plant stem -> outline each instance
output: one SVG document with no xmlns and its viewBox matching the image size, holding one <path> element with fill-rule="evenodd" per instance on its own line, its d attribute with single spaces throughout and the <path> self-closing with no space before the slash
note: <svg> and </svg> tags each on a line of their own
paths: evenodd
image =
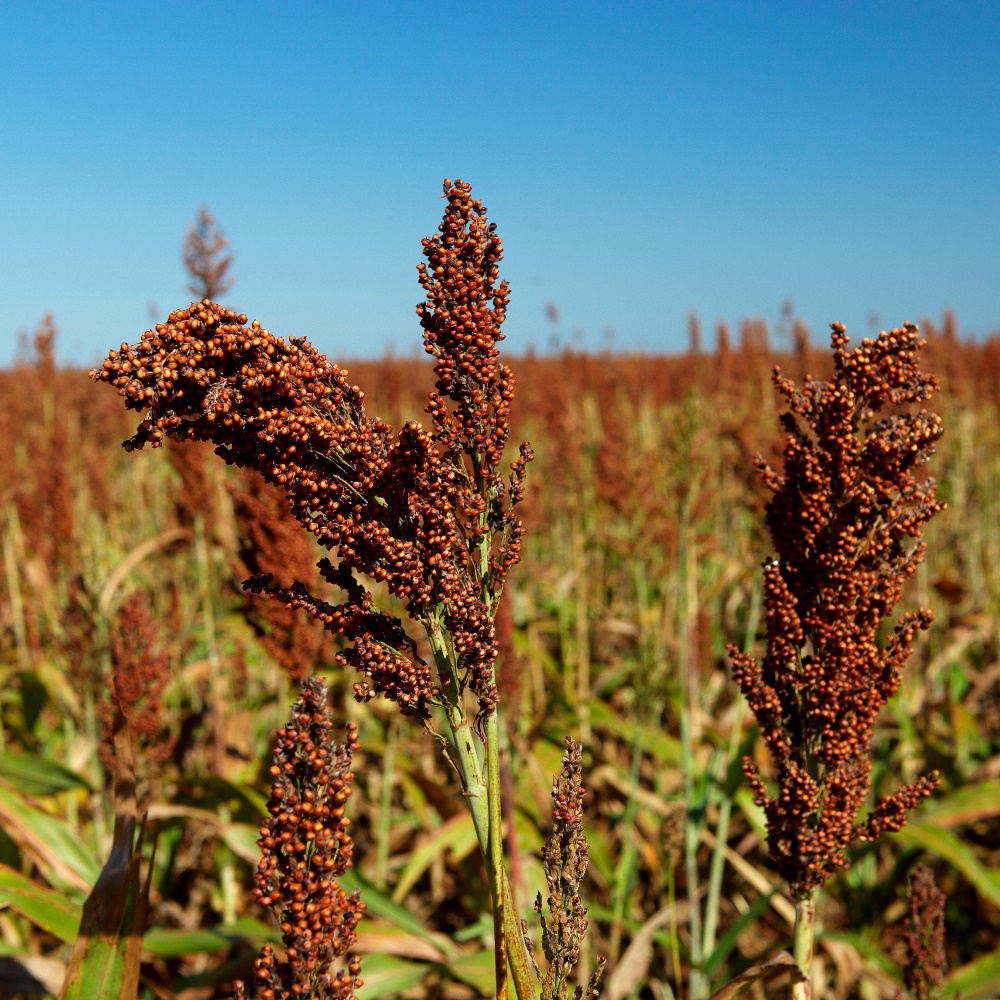
<svg viewBox="0 0 1000 1000">
<path fill-rule="evenodd" d="M 472 726 L 456 706 L 447 706 L 446 714 L 451 730 L 451 738 L 463 787 L 463 794 L 468 802 L 482 855 L 490 875 L 495 911 L 502 914 L 502 935 L 497 937 L 497 950 L 505 947 L 519 1000 L 533 1000 L 535 993 L 522 929 L 515 909 L 513 896 L 503 859 L 502 829 L 499 814 L 495 824 L 491 824 L 491 812 L 500 810 L 499 754 L 491 752 L 490 746 L 498 746 L 499 714 L 495 711 L 487 720 L 487 776 L 484 777 L 475 742 Z M 499 860 L 499 883 L 494 882 L 494 832 L 498 842 Z M 491 756 L 495 770 L 491 769 Z M 496 807 L 491 801 L 495 797 Z"/>
<path fill-rule="evenodd" d="M 194 526 L 194 536 L 202 605 L 204 642 L 206 647 L 206 657 L 210 666 L 211 708 L 213 739 L 213 766 L 215 775 L 221 778 L 225 776 L 226 755 L 225 750 L 225 727 L 227 690 L 226 673 L 222 668 L 216 632 L 215 596 L 217 591 L 214 585 L 206 528 L 203 518 L 197 517 Z"/>
<path fill-rule="evenodd" d="M 676 860 L 672 853 L 669 860 L 667 872 L 668 904 L 670 908 L 670 917 L 671 953 L 676 997 L 683 997 L 680 949 L 680 943 L 676 910 Z"/>
<path fill-rule="evenodd" d="M 494 903 L 495 964 L 497 989 L 497 1000 L 506 1000 L 508 994 L 507 971 L 508 943 L 504 925 L 507 911 L 512 908 L 512 897 L 506 884 L 504 863 L 499 750 L 499 726 L 498 713 L 494 710 L 486 721 L 487 777 L 489 824 L 489 853 L 488 864 Z"/>
<path fill-rule="evenodd" d="M 814 943 L 814 899 L 812 893 L 804 899 L 797 901 L 794 934 L 794 957 L 804 977 L 804 981 L 793 985 L 792 1000 L 809 1000 L 811 993 L 810 984 Z"/>
<path fill-rule="evenodd" d="M 704 914 L 703 937 L 703 957 L 707 958 L 713 954 L 717 941 L 717 933 L 723 877 L 725 870 L 725 851 L 728 841 L 732 802 L 731 798 L 723 793 L 721 800 L 718 804 L 718 819 L 715 832 L 715 844 L 711 858 L 707 893 Z"/>
<path fill-rule="evenodd" d="M 710 992 L 708 980 L 700 966 L 707 956 L 699 879 L 698 853 L 706 818 L 708 774 L 704 774 L 696 781 L 695 771 L 697 764 L 695 749 L 701 735 L 701 726 L 697 718 L 700 679 L 693 645 L 697 599 L 694 541 L 690 528 L 690 512 L 693 501 L 694 485 L 690 485 L 680 500 L 678 533 L 677 686 L 681 699 L 680 719 L 682 766 L 686 812 L 684 830 L 685 866 L 689 907 L 690 955 L 692 966 L 688 987 L 689 1000 L 707 1000 Z"/>
<path fill-rule="evenodd" d="M 576 668 L 575 703 L 580 725 L 580 739 L 585 746 L 591 742 L 591 674 L 587 576 L 584 526 L 574 520 L 571 529 L 571 539 L 576 592 L 575 637 Z"/>
<path fill-rule="evenodd" d="M 622 831 L 622 845 L 620 857 L 615 867 L 612 894 L 612 916 L 608 951 L 611 962 L 616 963 L 621 954 L 621 943 L 626 908 L 630 902 L 634 887 L 639 858 L 639 852 L 635 827 L 638 805 L 636 794 L 639 787 L 642 762 L 642 731 L 637 725 L 633 742 L 628 795 L 621 823 Z"/>
<path fill-rule="evenodd" d="M 697 855 L 704 823 L 704 796 L 695 790 L 694 759 L 690 705 L 685 700 L 681 712 L 681 743 L 686 813 L 684 829 L 685 867 L 689 905 L 690 953 L 692 968 L 689 980 L 689 1000 L 705 1000 L 709 995 L 709 982 L 699 967 L 704 957 L 698 859 Z M 687 695 L 686 686 L 682 690 Z"/>
<path fill-rule="evenodd" d="M 730 734 L 728 750 L 725 756 L 716 756 L 712 783 L 718 797 L 718 816 L 715 833 L 716 841 L 711 859 L 703 933 L 703 953 L 706 958 L 712 955 L 715 949 L 723 879 L 725 868 L 725 852 L 728 840 L 732 806 L 732 799 L 726 790 L 725 783 L 728 765 L 737 758 L 742 731 L 745 702 L 742 696 L 738 694 Z"/>
<path fill-rule="evenodd" d="M 386 725 L 385 748 L 381 781 L 379 815 L 376 837 L 375 885 L 384 891 L 388 882 L 388 868 L 391 828 L 391 815 L 398 719 L 395 715 Z"/>
<path fill-rule="evenodd" d="M 486 776 L 476 746 L 476 738 L 461 702 L 462 692 L 443 631 L 432 623 L 427 632 L 439 674 L 450 681 L 446 688 L 454 695 L 444 706 L 448 727 L 447 738 L 453 751 L 452 760 L 459 774 L 489 878 L 494 907 L 496 934 L 498 999 L 506 995 L 506 960 L 501 967 L 501 958 L 505 955 L 510 964 L 519 1000 L 534 1000 L 535 994 L 524 938 L 503 858 L 499 742 L 500 720 L 496 710 L 486 718 Z"/>
<path fill-rule="evenodd" d="M 17 507 L 12 503 L 8 503 L 7 507 L 4 540 L 4 557 L 7 587 L 16 642 L 18 658 L 23 666 L 30 667 L 31 655 L 20 579 L 18 549 L 23 547 L 23 538 L 21 534 Z"/>
</svg>

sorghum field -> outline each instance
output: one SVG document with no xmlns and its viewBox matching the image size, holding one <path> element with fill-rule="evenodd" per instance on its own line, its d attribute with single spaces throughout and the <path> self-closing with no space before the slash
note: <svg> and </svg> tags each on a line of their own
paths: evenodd
<svg viewBox="0 0 1000 1000">
<path fill-rule="evenodd" d="M 874 721 L 869 792 L 862 768 L 849 771 L 842 793 L 863 795 L 861 818 L 881 798 L 905 787 L 906 825 L 883 816 L 870 839 L 848 837 L 848 866 L 796 857 L 795 812 L 786 815 L 782 866 L 742 759 L 756 763 L 765 794 L 775 794 L 778 723 L 740 693 L 727 643 L 762 662 L 781 631 L 773 601 L 795 541 L 790 514 L 765 518 L 770 492 L 753 465 L 756 452 L 781 472 L 787 402 L 771 383 L 774 366 L 795 382 L 834 375 L 829 335 L 796 325 L 779 340 L 761 323 L 701 334 L 693 320 L 691 351 L 676 357 L 565 354 L 504 358 L 516 379 L 503 472 L 529 440 L 520 554 L 494 612 L 502 725 L 487 742 L 498 748 L 507 873 L 537 961 L 546 970 L 535 894 L 549 895 L 541 854 L 553 826 L 553 781 L 566 754 L 562 805 L 581 801 L 573 774 L 583 776 L 582 819 L 590 860 L 579 892 L 590 924 L 568 983 L 548 979 L 543 996 L 566 996 L 607 957 L 599 992 L 606 1000 L 805 995 L 785 963 L 740 976 L 798 947 L 796 903 L 814 900 L 813 997 L 1000 997 L 1000 339 L 963 343 L 951 318 L 921 325 L 920 366 L 941 382 L 926 408 L 940 415 L 944 434 L 916 477 L 933 476 L 946 508 L 920 527 L 927 549 L 886 618 L 927 607 L 934 623 L 914 629 L 899 688 Z M 428 729 L 442 730 L 442 707 L 420 686 L 402 691 L 401 664 L 435 664 L 438 653 L 423 637 L 372 677 L 336 661 L 364 631 L 335 635 L 288 596 L 341 600 L 316 563 L 329 552 L 296 521 L 280 490 L 249 469 L 222 463 L 206 441 L 124 451 L 141 420 L 112 390 L 58 364 L 58 332 L 46 319 L 14 370 L 0 373 L 0 640 L 2 747 L 0 754 L 0 996 L 59 994 L 88 895 L 107 908 L 128 897 L 125 964 L 140 962 L 138 996 L 195 1000 L 232 996 L 234 979 L 259 996 L 309 995 L 265 991 L 253 960 L 287 961 L 282 921 L 262 905 L 258 871 L 279 728 L 288 754 L 300 752 L 289 713 L 302 696 L 314 721 L 325 712 L 322 688 L 299 686 L 303 677 L 325 677 L 333 742 L 341 744 L 337 839 L 343 890 L 359 889 L 363 912 L 336 891 L 318 926 L 335 925 L 354 961 L 339 981 L 362 998 L 497 996 L 490 884 L 465 779 Z M 398 428 L 426 412 L 435 359 L 344 362 L 348 383 L 364 389 L 364 411 Z M 390 572 L 368 585 L 380 609 L 405 621 L 409 613 Z M 815 826 L 847 807 L 831 799 L 797 821 Z M 486 673 L 468 682 L 488 719 L 492 689 Z M 935 938 L 936 884 L 944 896 L 945 945 Z M 579 865 L 579 839 L 566 835 L 561 865 Z M 391 694 L 358 702 L 354 689 L 364 681 Z M 851 727 L 842 715 L 821 739 L 843 741 Z M 860 718 L 874 696 L 867 690 L 852 711 Z M 845 693 L 821 688 L 813 707 Z M 567 736 L 583 748 L 576 773 Z M 513 525 L 508 505 L 490 527 Z M 853 349 L 869 331 L 848 331 Z M 275 601 L 266 588 L 293 588 Z"/>
</svg>

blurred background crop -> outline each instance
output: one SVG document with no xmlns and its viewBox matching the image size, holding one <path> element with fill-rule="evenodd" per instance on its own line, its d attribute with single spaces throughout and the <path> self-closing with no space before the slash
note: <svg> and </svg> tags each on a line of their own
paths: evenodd
<svg viewBox="0 0 1000 1000">
<path fill-rule="evenodd" d="M 688 312 L 735 327 L 746 317 L 778 322 L 787 302 L 817 330 L 838 319 L 856 333 L 954 310 L 962 334 L 985 334 L 1000 326 L 997 237 L 1000 226 L 999 10 L 992 3 L 671 3 L 667 4 L 380 2 L 94 4 L 8 0 L 0 8 L 0 365 L 10 364 L 22 332 L 52 310 L 61 324 L 60 357 L 86 367 L 99 361 L 107 347 L 166 317 L 183 299 L 184 276 L 177 246 L 200 205 L 209 205 L 239 254 L 234 304 L 281 332 L 303 335 L 337 358 L 410 352 L 417 291 L 414 249 L 439 220 L 439 206 L 426 199 L 445 177 L 467 179 L 503 228 L 512 303 L 506 330 L 511 351 L 554 346 L 657 352 L 684 349 Z M 558 324 L 545 319 L 550 303 L 558 308 Z"/>
</svg>

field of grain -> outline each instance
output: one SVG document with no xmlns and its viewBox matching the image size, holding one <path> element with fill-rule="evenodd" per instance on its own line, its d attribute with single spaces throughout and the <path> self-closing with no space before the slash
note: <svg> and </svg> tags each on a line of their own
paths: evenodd
<svg viewBox="0 0 1000 1000">
<path fill-rule="evenodd" d="M 275 731 L 287 717 L 301 675 L 327 677 L 336 727 L 359 726 L 350 812 L 354 867 L 343 880 L 368 906 L 357 932 L 365 998 L 494 996 L 491 902 L 457 774 L 419 726 L 382 699 L 355 703 L 356 675 L 332 662 L 340 642 L 307 617 L 240 588 L 251 573 L 323 590 L 315 565 L 321 553 L 295 525 L 275 488 L 216 459 L 209 445 L 174 444 L 128 456 L 119 446 L 136 428 L 114 393 L 59 365 L 55 328 L 44 324 L 21 363 L 0 375 L 0 517 L 4 570 L 0 590 L 0 863 L 0 928 L 9 996 L 59 992 L 82 906 L 108 855 L 116 810 L 109 779 L 112 662 L 159 679 L 131 704 L 146 858 L 152 857 L 140 997 L 224 998 L 264 942 L 282 937 L 251 897 Z M 591 924 L 580 965 L 584 982 L 597 954 L 608 957 L 602 996 L 699 999 L 790 944 L 795 908 L 769 862 L 762 819 L 740 768 L 744 754 L 769 767 L 754 721 L 731 679 L 726 644 L 762 652 L 762 563 L 770 554 L 753 454 L 781 461 L 773 365 L 796 379 L 829 374 L 828 339 L 797 326 L 793 342 L 773 347 L 763 324 L 748 324 L 737 336 L 695 337 L 691 352 L 677 358 L 565 354 L 507 359 L 517 380 L 511 441 L 533 443 L 523 513 L 528 533 L 498 618 L 510 876 L 531 937 L 539 939 L 533 897 L 544 886 L 538 854 L 551 826 L 551 786 L 569 735 L 581 742 L 590 868 L 581 891 Z M 918 637 L 898 694 L 879 718 L 873 748 L 875 794 L 885 794 L 934 767 L 942 784 L 899 832 L 853 850 L 850 867 L 818 893 L 814 980 L 827 997 L 890 998 L 903 982 L 906 873 L 922 859 L 946 895 L 948 976 L 940 996 L 996 997 L 1000 973 L 1000 341 L 960 342 L 948 317 L 939 327 L 925 322 L 925 367 L 942 381 L 932 406 L 943 416 L 944 437 L 928 468 L 949 507 L 926 530 L 927 556 L 904 593 L 901 608 L 929 607 L 935 624 Z M 394 425 L 422 416 L 433 377 L 427 361 L 345 362 L 372 412 Z"/>
</svg>

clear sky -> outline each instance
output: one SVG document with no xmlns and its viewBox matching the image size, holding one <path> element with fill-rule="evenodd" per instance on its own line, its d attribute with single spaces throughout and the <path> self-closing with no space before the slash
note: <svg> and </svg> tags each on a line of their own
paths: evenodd
<svg viewBox="0 0 1000 1000">
<path fill-rule="evenodd" d="M 0 0 L 0 366 L 14 358 L 18 336 L 51 310 L 60 328 L 59 360 L 87 366 L 188 300 L 180 255 L 185 230 L 201 205 L 209 205 L 232 244 L 238 281 L 226 300 L 277 333 L 305 335 L 334 358 L 412 352 L 419 344 L 417 275 L 421 239 L 440 222 L 443 177 L 467 179 L 500 227 L 512 297 L 506 328 L 511 351 L 549 344 L 548 303 L 558 307 L 560 340 L 590 349 L 673 351 L 687 346 L 687 313 L 698 311 L 710 346 L 716 321 L 779 317 L 787 300 L 820 337 L 831 320 L 845 321 L 857 336 L 870 334 L 873 315 L 884 327 L 954 309 L 963 335 L 1000 330 L 1000 4 L 970 0 L 767 3 L 439 2 L 60 2 Z"/>
</svg>

